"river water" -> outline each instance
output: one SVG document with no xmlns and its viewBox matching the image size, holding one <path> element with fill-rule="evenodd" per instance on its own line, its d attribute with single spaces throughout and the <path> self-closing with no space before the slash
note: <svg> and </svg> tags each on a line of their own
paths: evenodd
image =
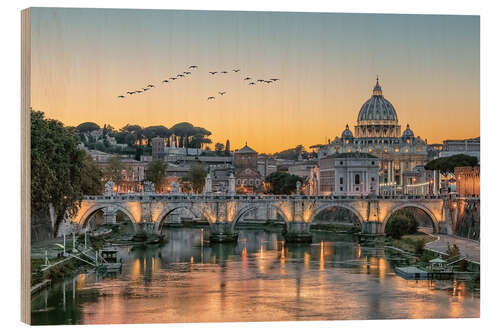
<svg viewBox="0 0 500 333">
<path fill-rule="evenodd" d="M 32 304 L 32 324 L 86 324 L 196 322 L 371 319 L 408 318 L 439 318 L 480 317 L 480 294 L 461 281 L 450 282 L 408 281 L 394 274 L 394 266 L 406 264 L 401 259 L 378 248 L 360 246 L 351 236 L 324 232 L 314 232 L 312 245 L 285 245 L 280 233 L 257 230 L 240 230 L 238 244 L 207 245 L 208 232 L 201 229 L 168 229 L 168 242 L 162 246 L 145 248 L 121 247 L 119 255 L 123 262 L 122 272 L 111 276 L 104 276 L 94 273 L 80 274 L 69 280 L 56 284 L 33 297 Z"/>
</svg>

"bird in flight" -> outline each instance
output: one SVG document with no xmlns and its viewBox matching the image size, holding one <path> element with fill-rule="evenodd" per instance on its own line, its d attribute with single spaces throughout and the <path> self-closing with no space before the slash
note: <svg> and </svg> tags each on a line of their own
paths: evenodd
<svg viewBox="0 0 500 333">
<path fill-rule="evenodd" d="M 164 83 L 168 83 L 169 81 L 165 79 L 166 80 L 161 81 Z"/>
<path fill-rule="evenodd" d="M 221 71 L 222 74 L 227 74 L 229 72 L 225 71 Z"/>
<path fill-rule="evenodd" d="M 126 93 L 131 95 L 136 93 L 135 92 L 134 90 L 134 92 L 127 91 Z"/>
<path fill-rule="evenodd" d="M 195 69 L 199 67 L 195 65 L 194 65 L 192 65 L 187 68 L 189 69 Z"/>
<path fill-rule="evenodd" d="M 216 98 L 214 96 L 210 96 L 206 99 L 208 100 L 212 100 Z"/>
<path fill-rule="evenodd" d="M 151 88 L 156 87 L 154 85 L 150 84 L 147 85 L 148 88 Z"/>
<path fill-rule="evenodd" d="M 182 72 L 187 75 L 191 74 L 192 73 L 188 71 L 184 71 L 186 72 Z"/>
<path fill-rule="evenodd" d="M 172 80 L 176 80 L 176 78 L 175 77 L 171 77 L 168 79 Z"/>
<path fill-rule="evenodd" d="M 227 93 L 224 91 L 220 92 L 217 92 L 222 96 Z"/>
<path fill-rule="evenodd" d="M 258 79 L 257 82 L 264 82 L 266 80 L 260 79 Z"/>
<path fill-rule="evenodd" d="M 125 96 L 121 95 L 119 95 L 118 98 L 125 98 Z"/>
<path fill-rule="evenodd" d="M 269 83 L 273 82 L 269 80 L 264 80 L 264 82 L 269 84 Z"/>
<path fill-rule="evenodd" d="M 279 81 L 279 79 L 275 78 L 271 78 L 270 80 L 276 82 L 274 81 Z"/>
<path fill-rule="evenodd" d="M 234 72 L 236 73 L 240 71 L 240 69 L 233 69 L 233 73 Z"/>
<path fill-rule="evenodd" d="M 250 82 L 249 85 L 255 85 L 255 82 Z"/>
<path fill-rule="evenodd" d="M 218 72 L 209 72 L 210 74 L 214 75 Z"/>
<path fill-rule="evenodd" d="M 151 88 L 143 88 L 143 91 L 146 91 L 150 89 Z"/>
<path fill-rule="evenodd" d="M 251 78 L 249 77 L 245 77 L 244 80 L 251 80 Z"/>
<path fill-rule="evenodd" d="M 136 93 L 142 93 L 144 91 L 136 91 Z"/>
<path fill-rule="evenodd" d="M 178 74 L 177 77 L 184 77 L 184 75 L 182 74 Z"/>
</svg>

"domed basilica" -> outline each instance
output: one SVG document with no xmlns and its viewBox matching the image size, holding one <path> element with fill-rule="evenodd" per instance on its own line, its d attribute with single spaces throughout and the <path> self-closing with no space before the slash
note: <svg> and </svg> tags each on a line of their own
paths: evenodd
<svg viewBox="0 0 500 333">
<path fill-rule="evenodd" d="M 419 137 L 416 137 L 408 124 L 402 134 L 395 108 L 383 95 L 378 76 L 371 97 L 364 103 L 359 111 L 355 128 L 355 136 L 347 124 L 341 136 L 320 147 L 318 154 L 319 159 L 339 153 L 360 152 L 370 153 L 379 158 L 379 185 L 401 186 L 403 182 L 403 172 L 410 171 L 417 166 L 425 164 L 428 160 L 427 151 L 427 143 Z"/>
</svg>

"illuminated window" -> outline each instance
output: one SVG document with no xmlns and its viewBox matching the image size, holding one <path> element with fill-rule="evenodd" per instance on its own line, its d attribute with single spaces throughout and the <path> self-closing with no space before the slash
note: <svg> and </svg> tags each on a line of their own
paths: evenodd
<svg viewBox="0 0 500 333">
<path fill-rule="evenodd" d="M 405 152 L 408 152 L 408 148 L 407 149 L 406 147 Z"/>
<path fill-rule="evenodd" d="M 369 148 L 369 152 L 372 152 L 372 148 Z"/>
<path fill-rule="evenodd" d="M 395 148 L 394 150 L 395 152 L 399 152 L 399 148 Z"/>
</svg>

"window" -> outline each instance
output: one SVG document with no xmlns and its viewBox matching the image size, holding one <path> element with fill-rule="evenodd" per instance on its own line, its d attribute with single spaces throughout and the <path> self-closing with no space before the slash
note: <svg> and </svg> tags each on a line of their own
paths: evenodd
<svg viewBox="0 0 500 333">
<path fill-rule="evenodd" d="M 250 179 L 249 182 L 249 184 L 253 186 L 254 182 L 253 179 Z"/>
<path fill-rule="evenodd" d="M 373 161 L 370 163 L 373 165 L 375 165 L 375 162 Z"/>
<path fill-rule="evenodd" d="M 237 185 L 241 185 L 241 180 L 239 179 L 237 179 Z"/>
<path fill-rule="evenodd" d="M 256 186 L 257 184 L 258 186 L 260 182 L 257 178 L 255 181 Z"/>
<path fill-rule="evenodd" d="M 340 165 L 343 165 L 343 161 L 340 161 Z"/>
<path fill-rule="evenodd" d="M 339 184 L 343 184 L 343 177 L 340 177 L 339 182 Z"/>
<path fill-rule="evenodd" d="M 355 176 L 355 184 L 358 185 L 360 184 L 360 176 L 361 175 L 357 174 Z"/>
<path fill-rule="evenodd" d="M 371 177 L 371 181 L 374 182 L 375 180 L 375 178 L 373 177 Z"/>
<path fill-rule="evenodd" d="M 340 191 L 343 191 L 343 187 L 340 187 Z"/>
</svg>

